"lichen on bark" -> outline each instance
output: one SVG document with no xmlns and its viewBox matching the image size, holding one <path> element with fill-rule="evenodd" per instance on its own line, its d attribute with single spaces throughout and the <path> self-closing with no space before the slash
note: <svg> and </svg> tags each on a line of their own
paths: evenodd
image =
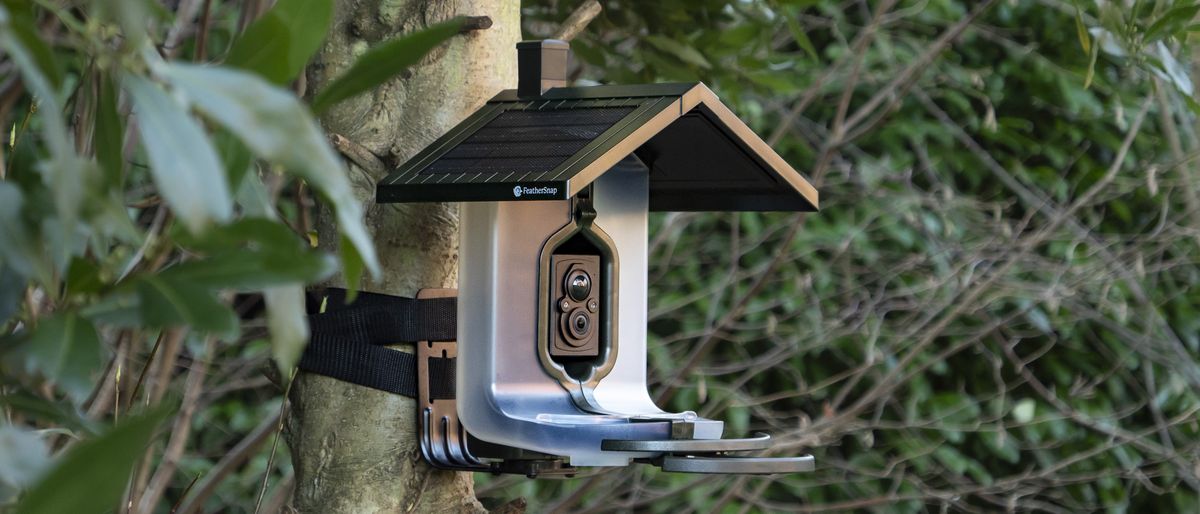
<svg viewBox="0 0 1200 514">
<path fill-rule="evenodd" d="M 373 91 L 334 106 L 322 117 L 324 128 L 364 146 L 390 167 L 404 161 L 474 111 L 498 91 L 516 86 L 515 44 L 520 38 L 518 0 L 417 1 L 413 0 L 337 0 L 329 37 L 307 71 L 308 91 L 316 91 L 347 69 L 364 47 L 459 15 L 492 17 L 493 27 L 457 36 L 398 77 Z M 337 381 L 320 375 L 298 373 L 289 396 L 291 406 L 285 429 L 296 477 L 291 507 L 300 512 L 328 513 L 359 512 L 484 512 L 474 495 L 471 474 L 433 470 L 420 459 L 415 433 L 415 406 L 412 399 Z M 363 290 L 413 297 L 420 288 L 454 287 L 457 279 L 457 208 L 452 204 L 375 205 L 374 184 L 382 177 L 350 163 L 350 175 L 356 194 L 366 208 L 366 223 L 372 234 L 384 269 L 380 280 L 365 280 Z M 338 240 L 336 226 L 328 211 L 320 210 L 315 220 L 320 246 L 333 251 Z"/>
</svg>

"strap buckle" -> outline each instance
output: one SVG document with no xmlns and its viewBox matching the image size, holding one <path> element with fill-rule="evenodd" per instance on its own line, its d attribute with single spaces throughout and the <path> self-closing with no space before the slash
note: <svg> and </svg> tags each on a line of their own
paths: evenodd
<svg viewBox="0 0 1200 514">
<path fill-rule="evenodd" d="M 468 434 L 458 418 L 456 399 L 452 398 L 435 398 L 431 381 L 431 359 L 457 359 L 457 341 L 417 341 L 415 350 L 417 358 L 417 383 L 418 433 L 421 453 L 427 462 L 435 468 L 462 471 L 490 471 L 490 466 L 473 456 L 468 447 Z M 457 289 L 421 289 L 417 295 L 417 299 L 452 298 L 457 296 Z"/>
</svg>

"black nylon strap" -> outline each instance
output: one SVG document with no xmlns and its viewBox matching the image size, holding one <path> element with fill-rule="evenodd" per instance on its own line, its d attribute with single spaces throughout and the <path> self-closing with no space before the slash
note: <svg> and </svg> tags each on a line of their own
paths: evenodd
<svg viewBox="0 0 1200 514">
<path fill-rule="evenodd" d="M 374 299 L 359 305 L 357 301 L 350 306 L 338 305 L 333 311 L 328 308 L 333 302 L 328 302 L 326 313 L 309 315 L 310 329 L 313 334 L 331 334 L 343 340 L 352 340 L 369 344 L 390 344 L 423 340 L 438 341 L 453 341 L 456 337 L 456 298 L 425 299 L 421 300 L 397 297 L 386 300 Z"/>
<path fill-rule="evenodd" d="M 299 362 L 300 369 L 363 386 L 411 397 L 417 396 L 416 355 L 386 348 L 381 345 L 420 341 L 454 341 L 456 332 L 456 298 L 414 299 L 371 293 L 360 293 L 353 303 L 345 304 L 345 290 L 330 288 L 324 292 L 324 313 L 309 314 L 310 341 Z M 430 396 L 434 399 L 454 399 L 456 359 L 433 357 L 429 363 Z M 319 296 L 315 302 L 310 298 L 309 311 L 319 311 L 322 303 Z"/>
</svg>

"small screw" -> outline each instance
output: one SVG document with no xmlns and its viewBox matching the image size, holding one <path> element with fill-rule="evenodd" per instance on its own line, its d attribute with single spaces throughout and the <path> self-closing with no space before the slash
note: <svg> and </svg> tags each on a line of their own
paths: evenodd
<svg viewBox="0 0 1200 514">
<path fill-rule="evenodd" d="M 598 303 L 596 299 L 590 299 L 587 303 L 587 309 L 591 312 L 596 312 L 598 308 Z"/>
<path fill-rule="evenodd" d="M 565 312 L 569 310 L 571 306 L 569 302 L 566 298 L 564 298 L 560 300 L 559 307 L 561 311 Z"/>
</svg>

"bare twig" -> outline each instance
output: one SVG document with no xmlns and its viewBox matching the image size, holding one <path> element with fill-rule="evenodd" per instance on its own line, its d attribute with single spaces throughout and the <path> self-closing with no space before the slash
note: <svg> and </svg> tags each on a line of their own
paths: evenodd
<svg viewBox="0 0 1200 514">
<path fill-rule="evenodd" d="M 575 9 L 553 34 L 552 39 L 556 39 L 564 41 L 569 41 L 573 39 L 586 28 L 591 21 L 602 12 L 602 7 L 597 0 L 588 0 Z"/>
<path fill-rule="evenodd" d="M 280 422 L 279 413 L 265 420 L 219 460 L 194 490 L 195 492 L 187 498 L 176 511 L 185 514 L 198 512 L 202 509 L 205 501 L 228 476 L 250 458 L 268 438 L 273 433 L 278 429 Z"/>
<path fill-rule="evenodd" d="M 293 369 L 286 388 L 283 394 L 277 420 L 276 428 L 274 432 L 275 436 L 273 440 L 272 445 L 264 475 L 262 485 L 255 504 L 254 514 L 258 514 L 262 506 L 264 497 L 266 493 L 280 436 L 283 429 L 290 391 L 295 379 L 297 370 Z"/>
<path fill-rule="evenodd" d="M 207 57 L 207 45 L 210 26 L 211 10 L 211 0 L 204 0 L 200 15 L 199 26 L 195 43 L 193 61 L 198 62 L 203 62 Z"/>
<path fill-rule="evenodd" d="M 175 417 L 171 435 L 161 461 L 145 490 L 140 496 L 131 495 L 131 499 L 136 499 L 137 508 L 135 512 L 146 513 L 154 512 L 156 506 L 170 484 L 182 456 L 191 432 L 191 425 L 198 399 L 203 391 L 203 387 L 208 370 L 208 360 L 214 354 L 216 339 L 210 336 L 206 342 L 204 355 L 192 361 L 192 365 L 188 375 L 180 410 Z"/>
<path fill-rule="evenodd" d="M 339 134 L 334 133 L 330 135 L 330 141 L 336 149 L 353 162 L 373 176 L 379 176 L 386 172 L 386 166 L 381 159 L 368 149 L 357 143 Z"/>
<path fill-rule="evenodd" d="M 493 24 L 493 20 L 487 16 L 470 16 L 465 17 L 463 25 L 460 32 L 465 33 L 476 31 L 485 30 L 491 28 Z"/>
</svg>

